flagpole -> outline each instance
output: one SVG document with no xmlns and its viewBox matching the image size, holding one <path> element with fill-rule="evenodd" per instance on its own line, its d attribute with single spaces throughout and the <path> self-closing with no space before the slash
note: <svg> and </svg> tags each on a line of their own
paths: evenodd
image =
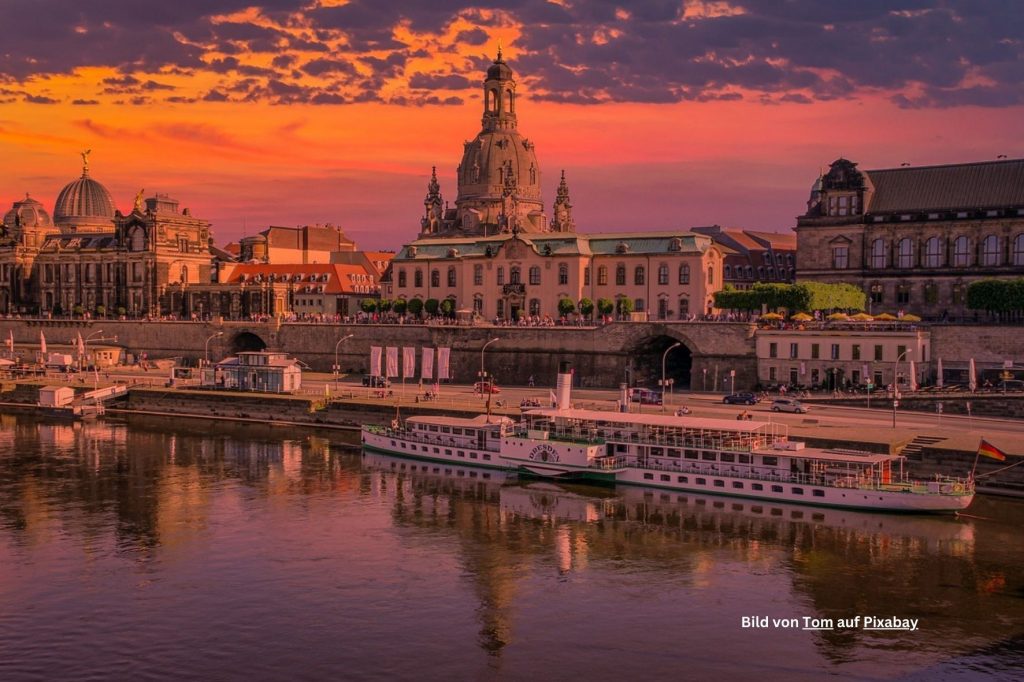
<svg viewBox="0 0 1024 682">
<path fill-rule="evenodd" d="M 975 480 L 976 467 L 980 457 L 980 452 L 984 439 L 980 439 L 975 458 L 969 477 L 969 481 L 972 482 Z"/>
</svg>

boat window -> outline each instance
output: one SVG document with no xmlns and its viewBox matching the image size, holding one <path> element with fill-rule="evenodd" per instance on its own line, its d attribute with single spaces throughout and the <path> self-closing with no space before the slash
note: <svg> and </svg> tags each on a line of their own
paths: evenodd
<svg viewBox="0 0 1024 682">
<path fill-rule="evenodd" d="M 812 492 L 813 496 L 818 497 L 823 497 L 825 496 L 825 492 L 824 490 L 814 489 Z"/>
<path fill-rule="evenodd" d="M 763 456 L 762 461 L 763 465 L 768 466 L 778 466 L 778 458 L 776 457 Z"/>
<path fill-rule="evenodd" d="M 805 494 L 803 489 L 798 487 L 795 487 L 791 489 L 793 494 L 801 495 Z"/>
<path fill-rule="evenodd" d="M 628 452 L 628 445 L 624 444 L 616 444 L 616 452 Z"/>
<path fill-rule="evenodd" d="M 654 475 L 650 473 L 645 473 L 643 476 L 645 480 L 653 480 L 653 477 Z"/>
<path fill-rule="evenodd" d="M 440 431 L 443 433 L 450 433 L 450 431 L 449 427 L 441 427 Z"/>
<path fill-rule="evenodd" d="M 778 485 L 773 485 L 771 489 L 773 491 L 771 492 L 780 493 L 784 492 L 783 487 Z"/>
<path fill-rule="evenodd" d="M 792 519 L 800 519 L 804 518 L 804 513 L 801 511 L 797 510 L 793 510 L 790 515 Z"/>
<path fill-rule="evenodd" d="M 473 429 L 467 429 L 469 428 L 465 429 L 465 435 L 470 436 L 476 435 Z"/>
<path fill-rule="evenodd" d="M 703 460 L 716 461 L 716 453 L 712 451 L 703 451 L 701 459 Z"/>
<path fill-rule="evenodd" d="M 743 454 L 739 454 L 739 462 L 747 464 L 751 463 L 752 459 L 750 455 Z"/>
<path fill-rule="evenodd" d="M 457 452 L 457 456 L 460 457 L 465 457 L 465 452 L 460 450 L 458 451 Z"/>
<path fill-rule="evenodd" d="M 473 452 L 470 452 L 470 458 L 473 459 L 477 459 L 477 453 Z"/>
<path fill-rule="evenodd" d="M 433 453 L 435 454 L 439 454 L 440 452 L 438 448 L 436 447 L 433 448 Z"/>
<path fill-rule="evenodd" d="M 445 455 L 450 456 L 452 455 L 452 450 L 448 449 L 445 449 Z"/>
<path fill-rule="evenodd" d="M 735 462 L 735 455 L 732 453 L 720 453 L 720 460 L 723 462 Z"/>
<path fill-rule="evenodd" d="M 678 449 L 670 448 L 666 451 L 669 457 L 678 458 L 680 457 L 680 452 Z"/>
<path fill-rule="evenodd" d="M 698 452 L 695 450 L 688 449 L 684 451 L 684 457 L 687 459 L 698 459 Z"/>
<path fill-rule="evenodd" d="M 429 425 L 429 431 L 433 432 L 437 432 L 438 430 L 438 426 L 436 425 Z"/>
<path fill-rule="evenodd" d="M 736 489 L 741 489 L 744 487 L 743 483 L 738 481 L 734 481 L 731 486 Z"/>
<path fill-rule="evenodd" d="M 753 506 L 749 509 L 754 513 L 759 514 L 763 513 L 763 508 L 759 506 Z"/>
<path fill-rule="evenodd" d="M 396 441 L 392 440 L 391 439 L 390 443 L 393 447 L 394 446 L 396 445 Z"/>
<path fill-rule="evenodd" d="M 752 485 L 752 489 L 756 491 L 763 491 L 763 485 L 759 483 L 753 483 Z"/>
<path fill-rule="evenodd" d="M 659 476 L 661 481 L 665 481 L 667 482 L 671 480 L 671 479 L 670 475 L 663 474 Z"/>
<path fill-rule="evenodd" d="M 782 516 L 783 514 L 783 510 L 778 508 L 771 508 L 770 513 L 773 516 Z"/>
<path fill-rule="evenodd" d="M 491 460 L 491 455 L 487 454 L 483 454 L 483 459 L 486 460 Z"/>
<path fill-rule="evenodd" d="M 664 449 L 660 447 L 650 447 L 650 456 L 664 456 Z"/>
<path fill-rule="evenodd" d="M 714 487 L 725 487 L 725 482 L 722 480 L 716 480 L 718 479 L 714 480 Z"/>
<path fill-rule="evenodd" d="M 482 478 L 486 479 L 490 479 L 491 475 L 492 474 L 488 473 L 484 472 L 483 474 L 482 472 Z M 484 457 L 489 459 L 489 456 L 486 456 Z"/>
<path fill-rule="evenodd" d="M 406 448 L 406 444 L 405 442 L 401 442 L 400 445 L 402 448 Z"/>
<path fill-rule="evenodd" d="M 688 477 L 686 476 L 678 476 L 677 478 L 677 482 L 680 483 L 688 483 Z"/>
<path fill-rule="evenodd" d="M 696 478 L 696 483 L 702 485 L 706 485 L 706 479 L 702 478 Z"/>
</svg>

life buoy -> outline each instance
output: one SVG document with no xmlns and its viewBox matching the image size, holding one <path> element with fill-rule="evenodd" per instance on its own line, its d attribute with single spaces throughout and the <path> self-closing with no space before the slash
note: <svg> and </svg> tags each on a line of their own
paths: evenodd
<svg viewBox="0 0 1024 682">
<path fill-rule="evenodd" d="M 961 493 L 964 491 L 964 487 L 962 484 L 958 483 L 954 484 L 952 489 L 954 493 Z"/>
</svg>

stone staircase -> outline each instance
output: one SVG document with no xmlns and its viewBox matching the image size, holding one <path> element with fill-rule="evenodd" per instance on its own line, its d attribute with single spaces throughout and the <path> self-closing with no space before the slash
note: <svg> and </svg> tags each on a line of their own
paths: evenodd
<svg viewBox="0 0 1024 682">
<path fill-rule="evenodd" d="M 902 455 L 913 461 L 916 460 L 920 462 L 922 454 L 924 448 L 947 439 L 944 437 L 939 437 L 923 435 L 919 435 L 904 446 L 900 453 Z"/>
</svg>

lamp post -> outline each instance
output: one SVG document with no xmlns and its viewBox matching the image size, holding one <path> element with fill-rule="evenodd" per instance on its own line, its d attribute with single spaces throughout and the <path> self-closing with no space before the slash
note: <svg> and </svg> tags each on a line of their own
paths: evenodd
<svg viewBox="0 0 1024 682">
<path fill-rule="evenodd" d="M 702 368 L 702 391 L 706 393 L 706 384 L 707 372 L 707 368 Z"/>
<path fill-rule="evenodd" d="M 496 337 L 495 337 L 485 343 L 481 349 L 481 360 L 479 378 L 480 376 L 480 390 L 482 395 L 484 391 L 487 375 L 485 370 L 484 357 L 484 353 L 488 346 L 500 340 Z"/>
<path fill-rule="evenodd" d="M 336 389 L 338 384 L 340 371 L 339 354 L 339 348 L 341 343 L 353 337 L 355 334 L 348 334 L 337 341 L 334 352 L 335 358 L 335 362 L 333 367 Z"/>
<path fill-rule="evenodd" d="M 83 360 L 88 362 L 88 343 L 90 339 L 98 334 L 102 334 L 103 329 L 99 329 L 94 331 L 90 333 L 84 338 L 83 343 L 83 353 L 85 357 L 80 359 L 80 363 Z"/>
<path fill-rule="evenodd" d="M 212 339 L 223 336 L 225 332 L 221 331 L 208 337 L 205 342 L 205 347 L 204 356 L 206 365 L 209 365 L 209 344 Z"/>
<path fill-rule="evenodd" d="M 662 402 L 662 412 L 665 412 L 667 408 L 666 405 L 666 360 L 669 353 L 676 348 L 682 345 L 682 342 L 677 342 L 665 350 L 663 354 L 661 366 L 662 371 L 661 374 Z"/>
<path fill-rule="evenodd" d="M 901 360 L 913 351 L 909 348 L 898 356 L 894 364 L 893 391 L 893 418 L 892 427 L 896 429 L 896 414 L 900 396 L 898 378 L 898 365 Z"/>
</svg>

